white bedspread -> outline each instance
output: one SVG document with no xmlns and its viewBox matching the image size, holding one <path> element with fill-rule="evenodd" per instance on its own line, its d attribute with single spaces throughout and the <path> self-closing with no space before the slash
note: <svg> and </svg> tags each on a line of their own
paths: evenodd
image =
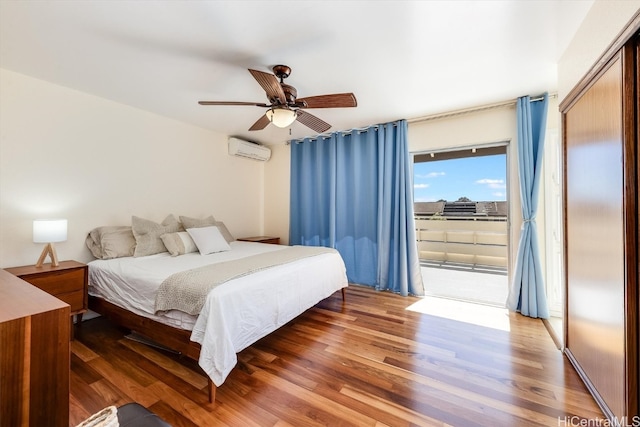
<svg viewBox="0 0 640 427">
<path fill-rule="evenodd" d="M 89 294 L 98 296 L 133 312 L 176 327 L 192 330 L 191 340 L 201 344 L 200 365 L 216 385 L 221 385 L 237 362 L 236 354 L 259 339 L 280 327 L 320 301 L 347 285 L 346 271 L 343 260 L 337 252 L 306 258 L 235 279 L 220 285 L 209 294 L 202 311 L 196 318 L 174 310 L 161 317 L 154 315 L 155 295 L 160 284 L 165 278 L 174 273 L 208 264 L 231 260 L 264 252 L 282 250 L 285 246 L 236 241 L 231 243 L 231 251 L 205 255 L 195 253 L 172 257 L 167 253 L 138 258 L 129 257 L 110 260 L 95 260 L 89 263 Z"/>
</svg>

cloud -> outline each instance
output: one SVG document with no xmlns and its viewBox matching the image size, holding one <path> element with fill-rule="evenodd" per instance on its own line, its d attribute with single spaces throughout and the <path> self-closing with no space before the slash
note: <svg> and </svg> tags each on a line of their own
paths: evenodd
<svg viewBox="0 0 640 427">
<path fill-rule="evenodd" d="M 418 174 L 414 176 L 417 178 L 433 178 L 446 175 L 445 174 L 445 172 L 431 172 L 427 174 Z"/>
<path fill-rule="evenodd" d="M 489 188 L 494 189 L 505 189 L 506 185 L 503 179 L 492 179 L 484 178 L 486 179 L 481 179 L 474 182 L 477 184 L 487 185 Z"/>
<path fill-rule="evenodd" d="M 496 192 L 492 193 L 493 196 L 499 198 L 505 198 L 506 196 L 506 194 L 501 192 Z"/>
<path fill-rule="evenodd" d="M 431 185 L 427 184 L 424 184 L 425 183 L 421 184 L 414 184 L 414 189 L 424 189 L 429 187 Z"/>
</svg>

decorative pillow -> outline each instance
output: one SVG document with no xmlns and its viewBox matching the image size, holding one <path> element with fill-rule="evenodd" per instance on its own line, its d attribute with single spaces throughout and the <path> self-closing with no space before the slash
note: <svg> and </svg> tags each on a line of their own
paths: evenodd
<svg viewBox="0 0 640 427">
<path fill-rule="evenodd" d="M 85 240 L 85 243 L 88 248 L 96 259 L 102 259 L 102 250 L 100 245 L 92 236 L 92 232 L 90 232 L 87 236 Z"/>
<path fill-rule="evenodd" d="M 136 245 L 136 243 L 131 226 L 117 226 L 115 227 L 110 227 L 110 230 L 105 230 L 102 234 L 101 243 L 103 259 L 108 259 L 133 256 Z"/>
<path fill-rule="evenodd" d="M 132 216 L 132 229 L 136 242 L 136 246 L 134 252 L 134 257 L 138 257 L 156 254 L 167 251 L 167 249 L 159 236 L 168 233 L 183 231 L 181 224 L 176 220 L 174 216 L 169 214 L 161 224 L 135 216 Z"/>
<path fill-rule="evenodd" d="M 108 259 L 133 256 L 136 243 L 131 226 L 103 226 L 92 229 L 89 233 L 86 239 L 86 244 L 94 256 L 99 259 Z"/>
<path fill-rule="evenodd" d="M 193 228 L 187 229 L 187 231 L 195 243 L 202 255 L 230 250 L 230 246 L 224 238 L 219 230 L 216 226 L 209 226 L 207 227 Z"/>
<path fill-rule="evenodd" d="M 182 255 L 188 253 L 197 252 L 198 249 L 193 240 L 186 231 L 181 231 L 183 232 L 168 233 L 160 236 L 162 241 L 169 252 L 171 256 L 175 256 Z"/>
<path fill-rule="evenodd" d="M 193 218 L 182 216 L 179 217 L 184 229 L 197 228 L 216 225 L 216 220 L 211 214 L 209 217 L 201 219 L 197 218 Z"/>
<path fill-rule="evenodd" d="M 228 230 L 224 223 L 222 221 L 219 221 L 215 222 L 215 226 L 217 226 L 219 230 L 227 242 L 230 243 L 236 240 L 233 236 Z"/>
</svg>

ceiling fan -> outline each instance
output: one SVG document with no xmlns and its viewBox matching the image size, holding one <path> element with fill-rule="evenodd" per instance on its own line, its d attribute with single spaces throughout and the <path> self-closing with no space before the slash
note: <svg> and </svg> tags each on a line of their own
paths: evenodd
<svg viewBox="0 0 640 427">
<path fill-rule="evenodd" d="M 285 65 L 277 65 L 273 68 L 273 74 L 251 69 L 248 70 L 265 91 L 269 103 L 210 101 L 199 101 L 199 105 L 229 105 L 244 106 L 248 105 L 268 108 L 265 114 L 260 117 L 248 130 L 253 131 L 261 130 L 271 123 L 278 127 L 285 128 L 292 124 L 296 120 L 311 129 L 319 133 L 327 132 L 331 125 L 304 110 L 312 108 L 334 108 L 357 107 L 357 101 L 353 93 L 344 93 L 323 95 L 301 98 L 297 98 L 297 91 L 294 87 L 284 83 L 284 79 L 291 75 L 291 68 Z"/>
</svg>

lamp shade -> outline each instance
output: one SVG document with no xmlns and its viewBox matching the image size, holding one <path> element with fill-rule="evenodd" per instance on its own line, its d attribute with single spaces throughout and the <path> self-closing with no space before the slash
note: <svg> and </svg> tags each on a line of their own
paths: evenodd
<svg viewBox="0 0 640 427">
<path fill-rule="evenodd" d="M 33 243 L 49 243 L 62 242 L 67 240 L 67 219 L 42 219 L 33 221 Z"/>
<path fill-rule="evenodd" d="M 296 118 L 296 111 L 285 108 L 271 108 L 265 113 L 270 122 L 276 126 L 282 128 L 286 128 L 294 122 Z"/>
</svg>

